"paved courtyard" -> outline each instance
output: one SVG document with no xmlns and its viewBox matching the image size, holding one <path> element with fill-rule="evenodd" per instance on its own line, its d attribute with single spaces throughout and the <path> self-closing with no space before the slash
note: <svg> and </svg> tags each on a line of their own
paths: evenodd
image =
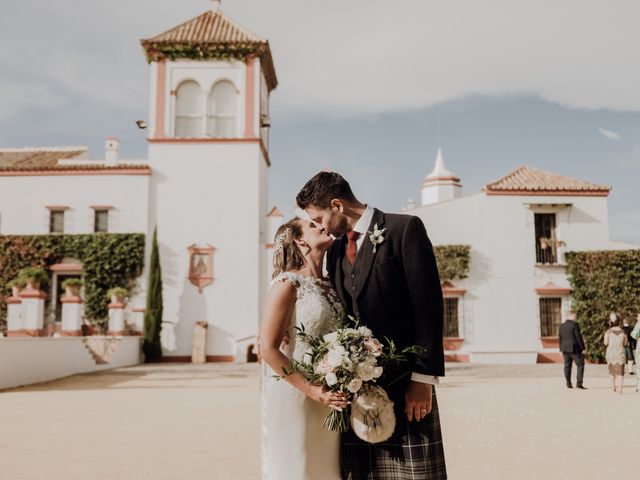
<svg viewBox="0 0 640 480">
<path fill-rule="evenodd" d="M 168 479 L 200 480 L 259 479 L 259 400 L 257 365 L 159 365 L 133 367 L 72 377 L 39 385 L 0 392 L 0 479 L 5 480 L 107 480 Z M 559 365 L 505 366 L 448 365 L 448 375 L 438 390 L 450 479 L 608 479 L 633 478 L 640 469 L 640 394 L 635 394 L 635 377 L 627 377 L 625 395 L 611 393 L 605 366 L 587 366 L 586 391 L 566 390 Z"/>
</svg>

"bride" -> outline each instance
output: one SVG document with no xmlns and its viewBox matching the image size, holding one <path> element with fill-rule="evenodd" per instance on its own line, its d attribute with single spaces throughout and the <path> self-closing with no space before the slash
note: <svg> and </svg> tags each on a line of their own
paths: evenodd
<svg viewBox="0 0 640 480">
<path fill-rule="evenodd" d="M 259 343 L 261 357 L 266 364 L 263 379 L 262 412 L 262 480 L 340 480 L 339 433 L 326 430 L 322 425 L 331 408 L 346 408 L 347 401 L 344 395 L 326 390 L 320 386 L 309 384 L 300 372 L 288 375 L 282 380 L 276 380 L 273 375 L 282 375 L 284 368 L 290 369 L 292 359 L 302 361 L 308 347 L 297 340 L 295 326 L 303 326 L 311 335 L 320 335 L 330 332 L 345 314 L 336 292 L 322 276 L 323 257 L 332 243 L 331 237 L 320 225 L 299 218 L 295 218 L 278 229 L 274 246 L 274 276 L 266 301 Z"/>
</svg>

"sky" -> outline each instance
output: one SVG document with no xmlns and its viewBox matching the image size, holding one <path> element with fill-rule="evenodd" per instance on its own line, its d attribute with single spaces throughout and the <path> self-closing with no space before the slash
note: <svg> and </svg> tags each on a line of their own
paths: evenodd
<svg viewBox="0 0 640 480">
<path fill-rule="evenodd" d="M 639 3 L 635 1 L 558 0 L 446 0 L 346 0 L 222 0 L 223 11 L 250 30 L 269 39 L 280 84 L 271 97 L 270 201 L 290 216 L 296 192 L 310 176 L 325 167 L 344 173 L 361 199 L 387 211 L 397 211 L 410 197 L 419 201 L 422 179 L 433 167 L 438 146 L 443 149 L 446 166 L 462 178 L 465 193 L 472 194 L 523 164 L 613 186 L 609 199 L 611 238 L 640 245 L 640 54 Z M 155 35 L 209 9 L 213 4 L 207 0 L 58 0 L 51 2 L 28 0 L 4 0 L 0 26 L 0 146 L 89 145 L 92 156 L 102 157 L 105 137 L 116 134 L 121 140 L 123 157 L 146 157 L 145 132 L 137 129 L 134 122 L 148 117 L 148 68 L 138 39 Z"/>
</svg>

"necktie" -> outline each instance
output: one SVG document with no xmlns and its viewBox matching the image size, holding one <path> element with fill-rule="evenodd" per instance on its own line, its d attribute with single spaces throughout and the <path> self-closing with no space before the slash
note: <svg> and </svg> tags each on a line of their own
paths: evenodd
<svg viewBox="0 0 640 480">
<path fill-rule="evenodd" d="M 347 258 L 350 264 L 354 265 L 357 254 L 357 240 L 361 233 L 354 231 L 350 231 L 347 235 L 348 239 L 347 250 Z"/>
</svg>

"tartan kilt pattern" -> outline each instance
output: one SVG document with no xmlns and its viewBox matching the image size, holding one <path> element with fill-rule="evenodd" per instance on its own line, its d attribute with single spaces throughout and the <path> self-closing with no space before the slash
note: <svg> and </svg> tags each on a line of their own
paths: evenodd
<svg viewBox="0 0 640 480">
<path fill-rule="evenodd" d="M 447 476 L 437 400 L 434 386 L 432 412 L 419 422 L 408 422 L 404 410 L 405 402 L 403 397 L 393 399 L 396 418 L 396 428 L 391 438 L 384 442 L 376 444 L 370 444 L 359 439 L 351 430 L 342 434 L 340 450 L 342 476 L 343 480 L 445 480 Z"/>
</svg>

